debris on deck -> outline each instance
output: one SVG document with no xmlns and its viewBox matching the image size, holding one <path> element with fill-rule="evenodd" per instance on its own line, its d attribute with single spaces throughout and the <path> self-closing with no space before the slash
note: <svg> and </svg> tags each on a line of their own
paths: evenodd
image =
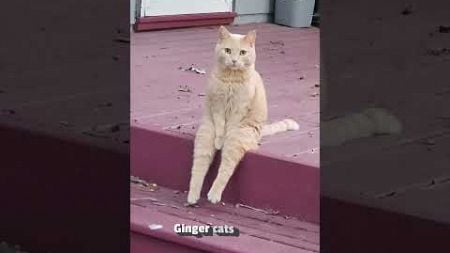
<svg viewBox="0 0 450 253">
<path fill-rule="evenodd" d="M 406 5 L 404 9 L 402 10 L 401 14 L 404 15 L 409 15 L 413 13 L 414 9 L 413 7 L 415 7 L 411 4 L 407 4 L 409 5 Z"/>
<path fill-rule="evenodd" d="M 114 40 L 116 42 L 129 44 L 130 43 L 130 39 L 129 38 L 119 37 Z"/>
<path fill-rule="evenodd" d="M 153 192 L 158 190 L 159 188 L 159 186 L 155 183 L 149 183 L 146 181 L 134 176 L 130 176 L 130 181 L 131 183 L 139 186 L 141 190 Z"/>
<path fill-rule="evenodd" d="M 68 127 L 72 125 L 67 121 L 59 121 L 59 125 L 66 127 Z"/>
<path fill-rule="evenodd" d="M 178 89 L 178 91 L 183 92 L 185 92 L 192 93 L 192 92 L 191 88 L 187 85 L 180 85 Z"/>
<path fill-rule="evenodd" d="M 158 224 L 151 224 L 148 226 L 150 230 L 156 230 L 161 229 L 164 227 L 162 225 Z"/>
<path fill-rule="evenodd" d="M 138 177 L 134 176 L 130 176 L 130 181 L 131 183 L 143 185 L 144 187 L 148 187 L 149 185 L 146 181 L 141 179 Z"/>
<path fill-rule="evenodd" d="M 121 127 L 120 125 L 124 125 L 124 123 L 119 123 L 117 124 L 107 124 L 94 126 L 92 129 L 94 132 L 103 133 L 108 132 L 112 133 L 120 131 Z"/>
<path fill-rule="evenodd" d="M 179 69 L 183 70 L 184 71 L 189 71 L 194 73 L 203 75 L 207 73 L 206 72 L 205 69 L 204 69 L 197 67 L 193 64 L 188 68 L 184 68 L 180 67 Z"/>
<path fill-rule="evenodd" d="M 281 41 L 270 41 L 270 44 L 274 45 L 283 46 L 284 46 L 284 42 L 280 40 Z"/>
<path fill-rule="evenodd" d="M 97 108 L 98 107 L 112 107 L 113 103 L 112 105 L 112 102 L 106 102 L 98 104 Z"/>
<path fill-rule="evenodd" d="M 268 50 L 273 51 L 278 51 L 278 49 L 280 54 L 285 54 L 285 51 L 283 50 L 284 46 L 285 45 L 283 41 L 279 40 L 280 41 L 269 41 L 270 43 L 268 49 Z"/>
<path fill-rule="evenodd" d="M 441 33 L 449 33 L 450 31 L 450 26 L 441 26 L 443 25 L 439 26 L 438 31 Z"/>
<path fill-rule="evenodd" d="M 3 109 L 1 110 L 2 114 L 11 115 L 17 114 L 16 113 L 16 111 L 12 109 Z"/>
<path fill-rule="evenodd" d="M 198 204 L 194 204 L 188 203 L 187 202 L 183 204 L 183 206 L 188 207 L 198 208 L 200 206 Z"/>
<path fill-rule="evenodd" d="M 427 54 L 433 56 L 438 56 L 450 54 L 450 49 L 448 48 L 442 47 L 444 48 L 431 49 L 427 50 Z"/>
<path fill-rule="evenodd" d="M 88 131 L 82 131 L 81 133 L 84 135 L 97 138 L 102 138 L 106 139 L 110 137 L 107 135 L 102 134 L 98 134 L 94 132 Z"/>
<path fill-rule="evenodd" d="M 270 215 L 275 215 L 279 214 L 279 211 L 273 210 L 266 210 L 258 208 L 257 208 L 247 205 L 239 203 L 235 205 L 236 208 L 240 208 L 241 207 L 249 209 L 255 211 L 264 213 Z"/>
</svg>

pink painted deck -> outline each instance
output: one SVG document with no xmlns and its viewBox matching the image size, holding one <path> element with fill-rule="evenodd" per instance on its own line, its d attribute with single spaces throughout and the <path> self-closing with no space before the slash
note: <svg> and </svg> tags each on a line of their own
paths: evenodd
<svg viewBox="0 0 450 253">
<path fill-rule="evenodd" d="M 151 248 L 153 252 L 169 252 L 167 247 L 176 250 L 172 252 L 249 252 L 277 252 L 310 253 L 319 251 L 319 225 L 304 222 L 292 217 L 285 217 L 262 210 L 255 211 L 247 207 L 230 205 L 220 206 L 203 203 L 201 208 L 187 207 L 183 205 L 186 197 L 186 193 L 159 187 L 153 193 L 144 187 L 131 184 L 131 236 L 132 240 L 131 251 L 135 253 L 146 252 Z M 173 230 L 174 224 L 182 224 L 193 225 L 229 225 L 239 229 L 240 237 L 215 236 L 202 238 L 179 236 Z M 151 230 L 148 225 L 162 225 L 161 229 Z"/>
<path fill-rule="evenodd" d="M 216 41 L 217 27 L 196 28 L 132 34 L 131 57 L 131 125 L 135 128 L 148 128 L 194 135 L 201 114 L 207 75 L 202 75 L 180 70 L 179 68 L 187 68 L 193 64 L 208 71 L 213 63 L 213 48 Z M 264 139 L 258 153 L 272 155 L 315 167 L 319 167 L 319 100 L 317 83 L 319 83 L 319 30 L 315 28 L 303 29 L 295 29 L 269 24 L 256 24 L 230 27 L 231 32 L 242 33 L 252 29 L 257 29 L 257 69 L 263 76 L 268 95 L 269 113 L 269 122 L 289 117 L 296 119 L 300 125 L 300 131 L 284 133 Z M 192 92 L 179 91 L 180 86 L 188 86 Z"/>
<path fill-rule="evenodd" d="M 223 200 L 232 203 L 243 203 L 259 207 L 276 209 L 283 214 L 297 217 L 310 222 L 319 223 L 319 195 L 320 191 L 319 164 L 319 86 L 319 30 L 315 28 L 303 29 L 295 29 L 269 24 L 254 24 L 230 27 L 231 32 L 242 33 L 252 29 L 257 29 L 257 68 L 264 78 L 268 96 L 269 110 L 269 121 L 274 121 L 289 117 L 298 120 L 301 130 L 283 133 L 263 139 L 259 150 L 247 154 L 237 169 L 223 195 Z M 213 48 L 217 38 L 217 27 L 203 27 L 132 34 L 131 38 L 131 174 L 172 189 L 187 190 L 192 160 L 193 138 L 201 115 L 207 76 L 183 70 L 194 64 L 209 71 L 213 61 Z M 220 156 L 219 154 L 205 180 L 202 194 L 206 193 L 216 175 Z"/>
</svg>

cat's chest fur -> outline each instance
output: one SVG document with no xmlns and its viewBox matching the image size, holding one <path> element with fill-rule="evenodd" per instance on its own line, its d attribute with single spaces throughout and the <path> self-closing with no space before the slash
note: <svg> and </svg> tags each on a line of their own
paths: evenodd
<svg viewBox="0 0 450 253">
<path fill-rule="evenodd" d="M 242 117 L 247 113 L 250 105 L 250 102 L 254 94 L 254 87 L 249 79 L 242 81 L 238 82 L 217 80 L 213 83 L 213 87 L 210 92 L 211 100 L 213 108 L 213 113 L 223 113 L 223 118 L 224 116 L 227 121 L 234 116 Z"/>
</svg>

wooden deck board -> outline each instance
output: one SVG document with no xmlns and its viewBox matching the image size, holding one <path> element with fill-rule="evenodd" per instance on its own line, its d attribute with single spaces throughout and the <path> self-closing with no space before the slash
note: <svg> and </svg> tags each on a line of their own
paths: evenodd
<svg viewBox="0 0 450 253">
<path fill-rule="evenodd" d="M 150 236 L 173 241 L 191 246 L 196 244 L 201 250 L 207 247 L 217 253 L 219 248 L 223 252 L 254 252 L 256 245 L 259 245 L 258 252 L 319 252 L 319 226 L 290 217 L 285 217 L 274 214 L 269 214 L 230 204 L 220 205 L 213 205 L 202 201 L 199 208 L 187 207 L 183 205 L 186 197 L 186 193 L 172 190 L 161 187 L 152 192 L 146 191 L 142 187 L 132 184 L 130 201 L 132 206 L 132 229 L 135 228 L 136 232 L 141 232 L 151 224 L 164 224 L 163 230 L 159 235 L 157 231 L 144 231 Z M 240 230 L 240 236 L 236 238 L 212 236 L 200 239 L 192 237 L 186 238 L 180 237 L 173 232 L 173 227 L 175 223 L 213 225 L 232 225 Z"/>
</svg>

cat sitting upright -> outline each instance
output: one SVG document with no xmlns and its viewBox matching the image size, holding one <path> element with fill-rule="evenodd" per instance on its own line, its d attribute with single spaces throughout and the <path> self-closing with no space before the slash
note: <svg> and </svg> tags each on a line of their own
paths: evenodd
<svg viewBox="0 0 450 253">
<path fill-rule="evenodd" d="M 261 76 L 255 69 L 255 62 L 256 56 L 255 47 L 256 31 L 250 31 L 247 35 L 232 34 L 223 25 L 219 29 L 219 37 L 215 49 L 215 64 L 211 71 L 206 91 L 206 97 L 203 116 L 195 138 L 193 161 L 191 172 L 190 186 L 187 200 L 190 205 L 198 202 L 205 176 L 210 166 L 216 151 L 221 150 L 221 162 L 217 176 L 208 194 L 208 200 L 213 203 L 218 203 L 221 199 L 223 191 L 241 159 L 248 150 L 257 149 L 259 140 L 263 136 L 290 130 L 296 130 L 300 127 L 293 119 L 287 119 L 266 125 L 267 115 L 267 104 L 265 90 Z"/>
</svg>

